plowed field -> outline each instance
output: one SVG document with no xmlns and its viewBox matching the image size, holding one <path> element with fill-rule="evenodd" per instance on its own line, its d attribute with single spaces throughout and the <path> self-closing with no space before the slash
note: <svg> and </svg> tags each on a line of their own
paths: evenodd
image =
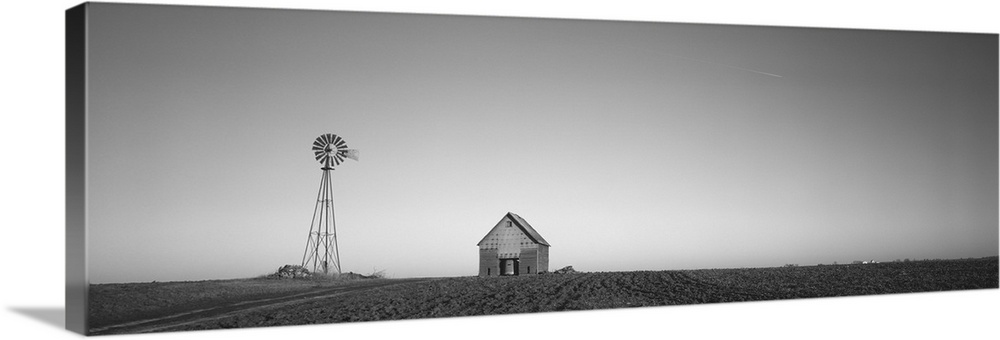
<svg viewBox="0 0 1000 340">
<path fill-rule="evenodd" d="M 261 299 L 245 309 L 231 296 L 201 302 L 217 306 L 217 312 L 202 312 L 201 316 L 180 322 L 148 323 L 146 327 L 119 327 L 114 333 L 247 327 L 480 315 L 710 303 L 954 290 L 998 288 L 998 259 L 993 257 L 981 259 L 928 261 L 875 264 L 769 268 L 579 273 L 507 277 L 467 277 L 432 279 L 374 280 L 343 284 L 335 287 L 318 285 L 306 290 L 301 282 L 289 284 L 300 288 L 287 290 L 287 298 L 271 300 Z M 101 294 L 129 294 L 116 286 L 118 293 L 106 288 Z M 182 310 L 175 307 L 164 309 L 164 317 Z M 315 292 L 307 298 L 295 298 L 291 296 L 309 291 Z M 91 294 L 93 303 L 108 297 Z M 157 314 L 154 310 L 145 312 L 147 318 Z M 105 311 L 107 318 L 115 316 L 113 312 Z M 115 322 L 123 322 L 119 314 Z"/>
</svg>

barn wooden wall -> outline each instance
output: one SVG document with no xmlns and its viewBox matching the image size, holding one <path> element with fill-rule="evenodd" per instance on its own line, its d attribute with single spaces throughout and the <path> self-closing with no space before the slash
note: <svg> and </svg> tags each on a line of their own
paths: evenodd
<svg viewBox="0 0 1000 340">
<path fill-rule="evenodd" d="M 537 256 L 537 269 L 536 273 L 540 272 L 549 271 L 549 246 L 543 245 L 538 245 Z"/>
<path fill-rule="evenodd" d="M 499 275 L 499 265 L 498 254 L 497 249 L 485 249 L 481 247 L 480 249 L 479 272 L 478 276 L 484 276 L 491 275 L 489 276 Z"/>
</svg>

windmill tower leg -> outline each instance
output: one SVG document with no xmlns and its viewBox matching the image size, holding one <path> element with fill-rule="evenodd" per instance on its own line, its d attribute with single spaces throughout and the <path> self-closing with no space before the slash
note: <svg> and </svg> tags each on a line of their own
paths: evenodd
<svg viewBox="0 0 1000 340">
<path fill-rule="evenodd" d="M 301 266 L 314 272 L 321 271 L 325 274 L 336 273 L 338 276 L 341 272 L 336 234 L 333 194 L 330 172 L 332 168 L 324 167 L 319 191 L 307 242 Z"/>
</svg>

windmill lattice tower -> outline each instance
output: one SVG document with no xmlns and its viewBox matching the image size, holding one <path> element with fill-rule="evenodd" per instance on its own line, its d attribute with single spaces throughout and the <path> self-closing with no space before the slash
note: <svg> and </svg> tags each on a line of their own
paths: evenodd
<svg viewBox="0 0 1000 340">
<path fill-rule="evenodd" d="M 339 275 L 341 271 L 339 251 L 337 240 L 331 171 L 347 157 L 356 161 L 360 158 L 358 150 L 348 148 L 346 142 L 338 136 L 331 133 L 327 133 L 319 136 L 314 142 L 312 147 L 316 160 L 321 163 L 323 172 L 305 251 L 303 255 L 302 267 L 308 269 L 315 273 L 321 271 L 325 274 L 335 273 Z"/>
</svg>

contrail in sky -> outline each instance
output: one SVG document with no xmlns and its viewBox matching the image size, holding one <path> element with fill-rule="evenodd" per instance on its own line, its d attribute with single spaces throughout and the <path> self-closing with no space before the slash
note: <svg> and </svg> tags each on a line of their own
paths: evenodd
<svg viewBox="0 0 1000 340">
<path fill-rule="evenodd" d="M 672 57 L 684 59 L 697 62 L 719 66 L 725 67 L 733 69 L 751 72 L 760 74 L 774 77 L 783 78 L 781 75 L 774 74 L 751 69 L 744 68 L 730 65 L 713 62 L 704 60 L 691 58 L 672 54 L 665 54 Z"/>
</svg>

